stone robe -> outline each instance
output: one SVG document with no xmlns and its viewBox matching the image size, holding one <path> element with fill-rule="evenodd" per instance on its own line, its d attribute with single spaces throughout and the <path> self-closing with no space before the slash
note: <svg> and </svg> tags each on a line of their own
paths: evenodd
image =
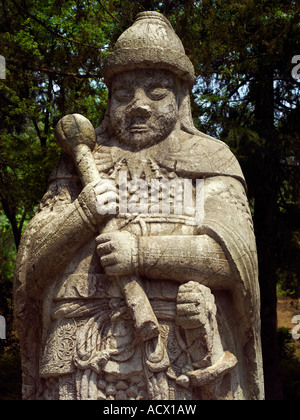
<svg viewBox="0 0 300 420">
<path fill-rule="evenodd" d="M 164 141 L 140 152 L 125 151 L 113 141 L 109 145 L 98 136 L 98 144 L 94 153 L 99 173 L 117 181 L 120 171 L 127 171 L 129 179 L 181 179 L 204 180 L 204 219 L 197 225 L 187 223 L 189 215 L 155 215 L 149 214 L 113 216 L 114 229 L 125 229 L 138 236 L 140 247 L 140 274 L 144 289 L 160 325 L 160 337 L 141 343 L 136 341 L 133 324 L 120 289 L 112 277 L 106 275 L 96 251 L 95 239 L 99 233 L 112 228 L 106 223 L 101 226 L 95 226 L 87 210 L 80 206 L 79 197 L 82 187 L 71 158 L 66 155 L 62 156 L 49 181 L 49 188 L 34 218 L 29 224 L 23 236 L 16 267 L 15 282 L 15 299 L 16 317 L 23 357 L 23 398 L 30 399 L 263 399 L 262 368 L 260 343 L 259 301 L 256 248 L 251 216 L 246 195 L 246 187 L 243 175 L 236 159 L 224 143 L 202 134 L 196 135 L 176 130 Z M 176 321 L 177 313 L 183 294 L 183 287 L 188 287 L 199 295 L 199 304 L 203 309 L 201 325 L 195 328 L 185 327 Z"/>
</svg>

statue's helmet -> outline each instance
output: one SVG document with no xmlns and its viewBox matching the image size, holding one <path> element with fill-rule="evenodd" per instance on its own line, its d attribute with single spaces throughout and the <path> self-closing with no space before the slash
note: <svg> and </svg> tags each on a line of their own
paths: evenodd
<svg viewBox="0 0 300 420">
<path fill-rule="evenodd" d="M 162 14 L 152 11 L 138 13 L 136 20 L 133 25 L 126 30 L 118 39 L 115 45 L 114 52 L 107 56 L 104 65 L 104 79 L 107 86 L 109 87 L 114 76 L 122 72 L 138 69 L 156 69 L 169 70 L 186 82 L 189 89 L 193 86 L 195 77 L 193 65 L 185 53 L 182 42 L 176 34 L 170 23 Z"/>
</svg>

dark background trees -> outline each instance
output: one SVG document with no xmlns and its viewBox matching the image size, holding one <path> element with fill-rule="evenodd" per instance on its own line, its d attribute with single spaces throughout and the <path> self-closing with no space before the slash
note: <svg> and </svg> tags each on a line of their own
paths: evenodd
<svg viewBox="0 0 300 420">
<path fill-rule="evenodd" d="M 19 373 L 16 361 L 18 357 L 17 339 L 13 332 L 11 291 L 14 260 L 24 226 L 32 216 L 47 186 L 47 179 L 59 155 L 59 150 L 55 143 L 53 131 L 57 121 L 65 114 L 77 112 L 87 116 L 96 127 L 103 116 L 107 100 L 107 92 L 102 79 L 103 60 L 120 34 L 133 23 L 137 12 L 145 10 L 158 10 L 166 15 L 174 27 L 195 67 L 197 78 L 192 100 L 194 122 L 199 129 L 226 142 L 239 159 L 247 181 L 249 198 L 253 213 L 259 260 L 262 312 L 262 338 L 267 399 L 282 399 L 276 316 L 276 285 L 299 296 L 300 249 L 299 200 L 300 143 L 299 84 L 292 76 L 292 57 L 300 54 L 299 37 L 300 30 L 298 5 L 296 1 L 276 0 L 131 1 L 103 0 L 78 1 L 46 0 L 2 0 L 0 7 L 0 54 L 6 58 L 6 79 L 0 81 L 0 312 L 8 321 L 8 339 L 0 342 L 0 398 L 4 376 L 6 383 L 10 372 L 16 377 Z M 17 392 L 2 391 L 9 398 L 18 398 Z M 11 353 L 14 363 L 8 358 Z"/>
</svg>

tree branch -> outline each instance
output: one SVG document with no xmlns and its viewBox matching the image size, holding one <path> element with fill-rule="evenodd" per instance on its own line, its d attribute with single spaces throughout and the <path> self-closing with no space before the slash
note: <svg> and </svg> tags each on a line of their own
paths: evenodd
<svg viewBox="0 0 300 420">
<path fill-rule="evenodd" d="M 19 9 L 20 9 L 24 12 L 31 18 L 42 26 L 49 32 L 56 37 L 60 38 L 66 41 L 94 49 L 99 49 L 99 47 L 97 46 L 88 44 L 72 39 L 65 36 L 56 32 L 51 28 L 43 21 L 38 18 L 23 7 L 13 0 L 14 5 Z"/>
<path fill-rule="evenodd" d="M 98 4 L 99 2 L 100 7 L 102 7 L 109 15 L 109 16 L 119 24 L 121 24 L 119 20 L 114 16 L 112 15 L 108 9 L 104 6 L 100 0 L 97 0 Z"/>
<path fill-rule="evenodd" d="M 88 73 L 84 74 L 69 72 L 52 69 L 46 67 L 42 67 L 38 68 L 30 65 L 26 63 L 22 63 L 23 70 L 24 69 L 31 70 L 33 71 L 40 72 L 52 75 L 54 74 L 62 76 L 65 76 L 72 77 L 80 79 L 97 78 L 102 77 L 102 75 Z M 6 59 L 6 62 L 9 63 L 19 66 L 21 62 L 13 60 L 10 59 Z"/>
</svg>

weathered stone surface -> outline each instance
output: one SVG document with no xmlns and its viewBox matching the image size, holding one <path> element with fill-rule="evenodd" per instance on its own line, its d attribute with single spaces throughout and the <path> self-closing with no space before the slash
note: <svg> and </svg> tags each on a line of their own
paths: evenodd
<svg viewBox="0 0 300 420">
<path fill-rule="evenodd" d="M 56 127 L 56 137 L 64 152 L 51 176 L 48 189 L 35 216 L 24 233 L 16 264 L 14 294 L 16 320 L 22 349 L 23 399 L 101 400 L 152 399 L 263 399 L 263 381 L 260 339 L 259 296 L 256 248 L 244 177 L 236 159 L 225 144 L 196 130 L 191 119 L 189 95 L 194 79 L 194 70 L 169 22 L 158 12 L 146 12 L 139 15 L 133 26 L 123 33 L 117 42 L 115 50 L 106 60 L 105 79 L 111 94 L 105 118 L 95 131 L 87 119 L 79 114 L 65 116 Z"/>
</svg>

